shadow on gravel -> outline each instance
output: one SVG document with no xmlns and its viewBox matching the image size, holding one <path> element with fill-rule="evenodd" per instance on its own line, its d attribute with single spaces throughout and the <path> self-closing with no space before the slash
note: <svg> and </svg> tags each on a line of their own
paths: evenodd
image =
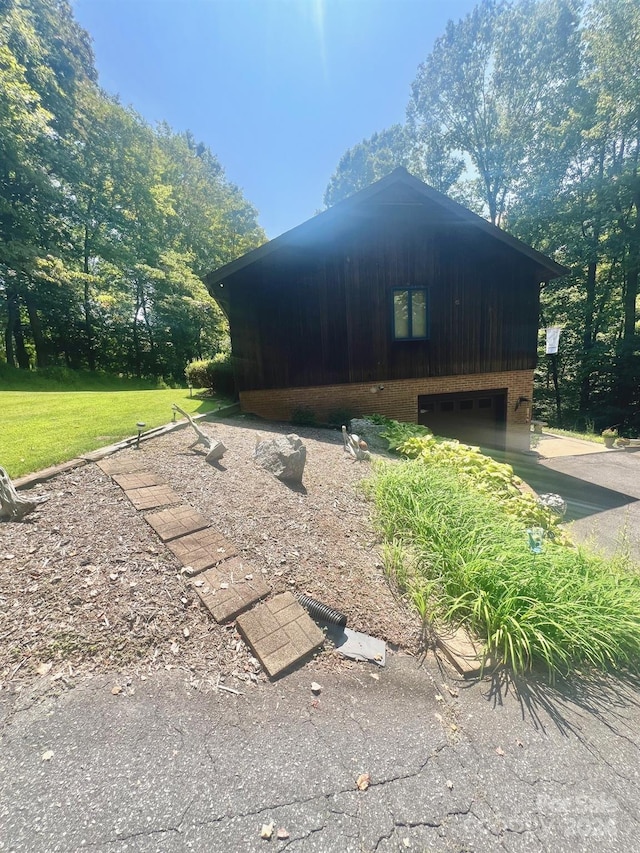
<svg viewBox="0 0 640 853">
<path fill-rule="evenodd" d="M 217 422 L 241 429 L 250 429 L 259 433 L 296 434 L 303 438 L 307 437 L 319 441 L 323 441 L 330 444 L 344 444 L 340 427 L 299 425 L 281 421 L 271 421 L 265 420 L 255 415 L 242 413 L 224 418 L 218 418 L 212 412 L 203 422 L 214 427 Z"/>
<path fill-rule="evenodd" d="M 550 721 L 565 736 L 572 735 L 583 741 L 581 716 L 586 715 L 600 722 L 616 736 L 629 737 L 623 730 L 629 728 L 623 712 L 630 708 L 640 709 L 640 676 L 629 673 L 616 675 L 608 674 L 578 675 L 568 678 L 556 677 L 555 682 L 550 684 L 545 675 L 535 673 L 525 676 L 514 675 L 507 667 L 499 667 L 492 675 L 489 690 L 484 697 L 495 706 L 504 704 L 510 694 L 519 703 L 523 720 L 528 718 L 537 730 L 545 732 Z"/>
</svg>

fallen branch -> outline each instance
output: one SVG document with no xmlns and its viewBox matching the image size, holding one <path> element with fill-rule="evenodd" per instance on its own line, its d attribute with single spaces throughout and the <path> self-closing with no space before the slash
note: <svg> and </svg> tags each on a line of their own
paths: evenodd
<svg viewBox="0 0 640 853">
<path fill-rule="evenodd" d="M 12 520 L 18 521 L 31 512 L 40 504 L 49 499 L 46 497 L 38 497 L 30 500 L 22 497 L 18 494 L 5 469 L 0 466 L 0 517 L 7 517 Z"/>
<path fill-rule="evenodd" d="M 226 686 L 221 684 L 218 684 L 216 689 L 228 692 L 229 693 L 236 695 L 243 695 L 241 692 L 235 689 Z"/>
<path fill-rule="evenodd" d="M 192 446 L 193 448 L 199 444 L 203 444 L 207 452 L 206 457 L 207 462 L 212 463 L 222 458 L 227 449 L 222 442 L 207 436 L 197 425 L 189 414 L 174 403 L 171 408 L 187 418 L 190 424 L 197 434 L 197 439 Z"/>
</svg>

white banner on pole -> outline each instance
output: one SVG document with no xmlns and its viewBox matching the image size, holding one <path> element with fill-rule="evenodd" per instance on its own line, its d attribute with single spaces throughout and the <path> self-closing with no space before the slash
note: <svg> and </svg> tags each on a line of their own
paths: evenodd
<svg viewBox="0 0 640 853">
<path fill-rule="evenodd" d="M 561 329 L 561 327 L 551 327 L 546 329 L 546 354 L 556 354 L 558 351 L 559 340 Z"/>
</svg>

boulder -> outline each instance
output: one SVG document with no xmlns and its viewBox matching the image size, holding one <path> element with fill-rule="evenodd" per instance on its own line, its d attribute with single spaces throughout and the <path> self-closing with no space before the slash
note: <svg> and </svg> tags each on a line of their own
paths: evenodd
<svg viewBox="0 0 640 853">
<path fill-rule="evenodd" d="M 301 484 L 306 460 L 306 449 L 298 435 L 292 434 L 285 436 L 280 436 L 259 441 L 256 445 L 253 456 L 256 463 L 284 482 Z"/>
</svg>

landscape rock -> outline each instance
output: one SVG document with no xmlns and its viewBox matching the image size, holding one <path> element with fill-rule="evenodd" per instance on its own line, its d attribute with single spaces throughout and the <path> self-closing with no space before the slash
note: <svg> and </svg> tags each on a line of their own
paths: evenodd
<svg viewBox="0 0 640 853">
<path fill-rule="evenodd" d="M 292 434 L 259 441 L 255 448 L 253 456 L 256 463 L 282 481 L 301 484 L 306 460 L 306 449 L 298 435 Z"/>
<path fill-rule="evenodd" d="M 538 500 L 538 504 L 543 507 L 553 512 L 561 518 L 564 518 L 567 508 L 567 503 L 559 494 L 551 493 L 540 494 Z"/>
</svg>

